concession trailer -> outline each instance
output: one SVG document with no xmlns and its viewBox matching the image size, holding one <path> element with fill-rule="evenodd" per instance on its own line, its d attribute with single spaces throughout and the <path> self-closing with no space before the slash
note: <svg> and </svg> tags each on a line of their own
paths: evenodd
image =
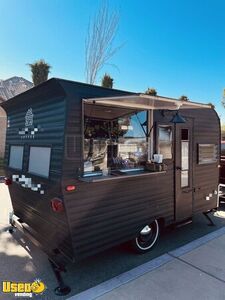
<svg viewBox="0 0 225 300">
<path fill-rule="evenodd" d="M 143 253 L 151 249 L 158 239 L 160 228 L 172 224 L 179 224 L 188 220 L 195 214 L 204 213 L 209 218 L 207 213 L 218 207 L 218 196 L 220 145 L 220 124 L 218 116 L 214 109 L 209 105 L 163 97 L 128 92 L 60 79 L 53 78 L 1 104 L 7 114 L 7 129 L 5 159 L 6 184 L 8 185 L 14 211 L 10 218 L 11 225 L 23 231 L 35 244 L 43 249 L 48 256 L 59 283 L 56 294 L 66 294 L 70 289 L 63 283 L 60 273 L 69 261 L 76 262 L 113 246 L 129 241 L 138 252 Z"/>
</svg>

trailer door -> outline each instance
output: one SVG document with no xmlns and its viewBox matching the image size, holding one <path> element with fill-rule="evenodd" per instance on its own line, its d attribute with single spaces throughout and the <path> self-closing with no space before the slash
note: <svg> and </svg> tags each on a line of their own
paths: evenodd
<svg viewBox="0 0 225 300">
<path fill-rule="evenodd" d="M 186 118 L 186 123 L 179 124 L 175 124 L 175 178 L 175 217 L 178 222 L 186 219 L 192 216 L 193 196 L 193 149 L 192 130 L 193 132 L 193 123 L 192 119 Z"/>
</svg>

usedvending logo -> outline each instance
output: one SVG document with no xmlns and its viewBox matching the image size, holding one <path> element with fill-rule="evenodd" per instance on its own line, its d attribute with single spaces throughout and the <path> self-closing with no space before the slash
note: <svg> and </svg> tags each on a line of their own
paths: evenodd
<svg viewBox="0 0 225 300">
<path fill-rule="evenodd" d="M 19 282 L 3 281 L 2 284 L 2 292 L 6 294 L 10 294 L 13 293 L 15 297 L 27 297 L 32 298 L 34 294 L 35 295 L 41 295 L 46 289 L 46 285 L 39 279 L 37 279 L 33 282 Z"/>
</svg>

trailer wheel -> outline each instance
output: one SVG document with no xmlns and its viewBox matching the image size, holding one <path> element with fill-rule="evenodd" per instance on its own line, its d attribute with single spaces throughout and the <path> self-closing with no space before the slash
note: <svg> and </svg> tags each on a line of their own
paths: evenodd
<svg viewBox="0 0 225 300">
<path fill-rule="evenodd" d="M 157 220 L 155 220 L 150 224 L 145 226 L 140 232 L 136 238 L 132 241 L 132 245 L 134 249 L 137 253 L 145 253 L 149 251 L 154 246 L 158 239 L 159 235 L 159 224 Z"/>
</svg>

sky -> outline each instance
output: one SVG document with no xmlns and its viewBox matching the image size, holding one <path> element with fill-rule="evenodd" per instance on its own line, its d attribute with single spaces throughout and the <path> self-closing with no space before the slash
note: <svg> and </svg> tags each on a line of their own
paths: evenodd
<svg viewBox="0 0 225 300">
<path fill-rule="evenodd" d="M 122 47 L 100 71 L 97 77 L 96 84 L 100 84 L 101 78 L 106 71 L 114 78 L 114 88 L 138 92 L 143 92 L 149 87 L 155 88 L 159 95 L 177 98 L 184 94 L 192 101 L 214 104 L 221 119 L 225 124 L 225 109 L 221 104 L 225 82 L 225 0 L 191 0 L 187 1 L 173 0 L 108 0 L 110 11 L 118 11 L 120 16 L 119 27 L 114 45 Z M 0 79 L 6 79 L 13 76 L 21 76 L 31 81 L 31 74 L 27 64 L 43 58 L 52 66 L 50 77 L 56 77 L 85 82 L 85 42 L 89 20 L 92 19 L 101 4 L 101 0 L 4 0 L 0 0 Z"/>
</svg>

